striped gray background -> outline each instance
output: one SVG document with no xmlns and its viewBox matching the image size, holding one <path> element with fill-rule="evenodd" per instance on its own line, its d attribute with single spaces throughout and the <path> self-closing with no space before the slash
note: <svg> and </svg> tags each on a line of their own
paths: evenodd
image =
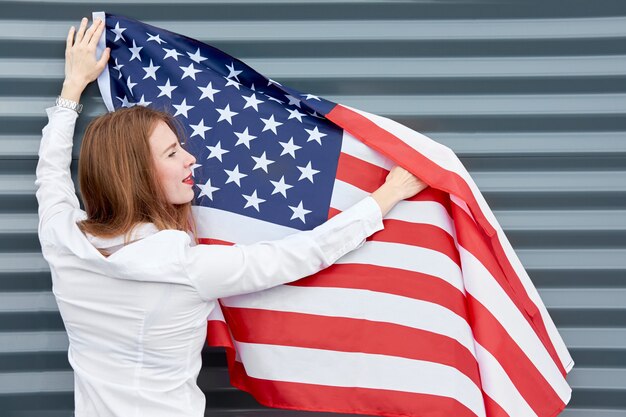
<svg viewBox="0 0 626 417">
<path fill-rule="evenodd" d="M 622 1 L 361 1 L 188 1 L 174 5 L 164 1 L 111 1 L 103 3 L 44 1 L 0 1 L 0 416 L 72 416 L 72 374 L 66 358 L 67 339 L 50 290 L 50 274 L 38 245 L 34 175 L 41 129 L 46 123 L 44 110 L 61 90 L 64 41 L 69 26 L 99 10 L 123 14 L 205 41 L 241 59 L 264 74 L 290 86 L 399 121 L 453 148 L 473 175 L 538 288 L 577 364 L 567 379 L 575 391 L 563 417 L 626 417 L 626 2 Z M 207 396 L 207 416 L 272 416 L 323 415 L 264 409 L 248 395 L 229 387 L 223 354 L 216 350 L 206 350 L 200 383 Z M 89 118 L 106 111 L 93 84 L 84 95 L 85 110 L 79 121 L 74 152 L 77 157 L 81 137 Z M 71 169 L 76 176 L 76 160 Z"/>
</svg>

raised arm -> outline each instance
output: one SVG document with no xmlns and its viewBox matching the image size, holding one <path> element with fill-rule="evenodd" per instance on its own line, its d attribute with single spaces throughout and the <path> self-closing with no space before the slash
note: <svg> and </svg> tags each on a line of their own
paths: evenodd
<svg viewBox="0 0 626 417">
<path fill-rule="evenodd" d="M 49 222 L 55 214 L 80 207 L 70 172 L 74 131 L 77 112 L 59 105 L 46 109 L 49 120 L 42 132 L 35 184 L 37 188 L 36 195 L 38 203 L 39 222 L 38 229 L 41 238 Z M 73 26 L 69 31 L 66 42 L 65 61 L 65 79 L 60 97 L 78 103 L 86 86 L 98 76 L 106 64 L 111 51 L 107 49 L 98 61 L 95 56 L 96 45 L 104 27 L 103 22 L 97 21 L 87 30 L 88 19 L 84 18 L 76 34 Z"/>
</svg>

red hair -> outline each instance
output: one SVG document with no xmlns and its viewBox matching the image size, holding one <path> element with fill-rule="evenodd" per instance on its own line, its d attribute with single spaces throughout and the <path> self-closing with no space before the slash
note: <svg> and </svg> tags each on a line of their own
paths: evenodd
<svg viewBox="0 0 626 417">
<path fill-rule="evenodd" d="M 86 130 L 80 150 L 78 173 L 79 187 L 88 218 L 78 223 L 82 231 L 104 238 L 125 234 L 124 242 L 128 243 L 133 226 L 141 222 L 154 223 L 158 230 L 171 229 L 191 232 L 197 244 L 195 224 L 191 214 L 191 203 L 177 205 L 167 202 L 164 190 L 158 181 L 150 148 L 149 139 L 158 122 L 163 121 L 176 135 L 179 143 L 184 143 L 184 130 L 175 118 L 166 112 L 142 106 L 133 106 L 105 114 L 92 120 Z"/>
</svg>

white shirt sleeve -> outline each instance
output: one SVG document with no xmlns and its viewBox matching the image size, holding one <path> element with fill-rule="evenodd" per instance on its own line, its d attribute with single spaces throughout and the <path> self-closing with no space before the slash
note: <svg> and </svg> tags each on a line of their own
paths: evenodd
<svg viewBox="0 0 626 417">
<path fill-rule="evenodd" d="M 44 236 L 51 219 L 57 214 L 65 210 L 80 209 L 79 201 L 76 195 L 74 184 L 71 178 L 70 167 L 72 156 L 73 138 L 77 113 L 70 109 L 55 106 L 46 109 L 49 121 L 42 131 L 42 138 L 38 154 L 39 158 L 36 170 L 35 186 L 37 187 L 36 196 L 38 203 L 38 212 L 39 216 L 38 231 L 41 240 Z"/>
<path fill-rule="evenodd" d="M 372 197 L 368 196 L 350 208 L 328 220 L 324 223 L 309 231 L 298 232 L 279 240 L 258 242 L 254 244 L 229 246 L 215 245 L 205 245 L 189 246 L 184 249 L 181 260 L 190 280 L 204 299 L 213 299 L 258 291 L 299 279 L 317 272 L 329 266 L 342 256 L 362 245 L 366 237 L 383 228 L 381 209 Z"/>
</svg>

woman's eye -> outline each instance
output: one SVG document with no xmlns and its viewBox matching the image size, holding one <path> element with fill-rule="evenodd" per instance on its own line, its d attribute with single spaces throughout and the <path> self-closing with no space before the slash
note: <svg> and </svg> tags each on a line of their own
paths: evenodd
<svg viewBox="0 0 626 417">
<path fill-rule="evenodd" d="M 167 156 L 172 157 L 175 153 L 176 155 L 176 151 L 174 151 Z"/>
</svg>

